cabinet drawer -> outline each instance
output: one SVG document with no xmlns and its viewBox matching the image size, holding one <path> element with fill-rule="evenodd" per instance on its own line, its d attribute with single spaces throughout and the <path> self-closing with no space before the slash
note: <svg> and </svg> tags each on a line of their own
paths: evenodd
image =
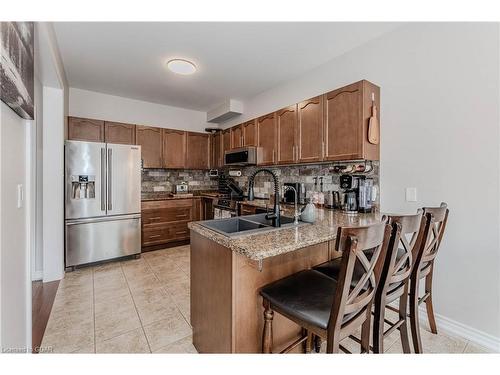
<svg viewBox="0 0 500 375">
<path fill-rule="evenodd" d="M 151 225 L 148 227 L 143 227 L 142 234 L 142 245 L 145 246 L 158 245 L 174 241 L 184 240 L 189 238 L 188 221 L 184 221 L 180 222 L 168 223 L 156 225 Z"/>
<path fill-rule="evenodd" d="M 142 220 L 144 225 L 148 225 L 161 223 L 165 223 L 179 221 L 192 220 L 192 207 L 174 207 L 170 208 L 166 208 L 148 209 L 142 211 Z"/>
</svg>

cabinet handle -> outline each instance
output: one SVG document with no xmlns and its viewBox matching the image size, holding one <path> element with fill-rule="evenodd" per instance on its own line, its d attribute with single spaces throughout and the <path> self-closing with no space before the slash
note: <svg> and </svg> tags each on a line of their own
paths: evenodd
<svg viewBox="0 0 500 375">
<path fill-rule="evenodd" d="M 157 220 L 161 219 L 161 217 L 151 217 L 150 220 Z"/>
<path fill-rule="evenodd" d="M 185 234 L 188 232 L 186 231 L 179 231 L 174 233 L 177 234 L 175 235 Z"/>
<path fill-rule="evenodd" d="M 296 147 L 294 144 L 293 149 L 293 159 L 295 162 L 296 158 Z"/>
<path fill-rule="evenodd" d="M 186 214 L 178 214 L 175 216 L 179 218 L 189 216 Z"/>
<path fill-rule="evenodd" d="M 275 151 L 273 148 L 272 155 L 272 161 L 274 164 L 275 160 Z"/>
<path fill-rule="evenodd" d="M 322 148 L 321 153 L 322 153 L 321 156 L 324 157 L 325 155 L 325 146 L 324 148 L 325 144 L 323 140 L 322 144 Z"/>
<path fill-rule="evenodd" d="M 161 235 L 152 235 L 148 237 L 151 239 L 161 237 Z"/>
</svg>

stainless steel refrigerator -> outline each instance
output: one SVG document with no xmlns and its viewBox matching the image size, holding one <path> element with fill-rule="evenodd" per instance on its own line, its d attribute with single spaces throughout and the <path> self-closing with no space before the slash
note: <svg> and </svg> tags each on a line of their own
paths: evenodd
<svg viewBox="0 0 500 375">
<path fill-rule="evenodd" d="M 65 141 L 65 266 L 69 268 L 84 264 L 140 253 L 141 249 L 141 146 L 72 141 Z"/>
</svg>

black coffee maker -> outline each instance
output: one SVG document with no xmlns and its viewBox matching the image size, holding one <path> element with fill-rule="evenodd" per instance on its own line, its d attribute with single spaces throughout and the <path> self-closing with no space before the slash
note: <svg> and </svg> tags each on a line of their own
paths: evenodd
<svg viewBox="0 0 500 375">
<path fill-rule="evenodd" d="M 373 179 L 365 176 L 353 175 L 340 175 L 340 188 L 344 191 L 343 202 L 343 207 L 344 211 L 352 213 L 355 212 L 368 213 L 372 212 L 372 197 Z"/>
</svg>

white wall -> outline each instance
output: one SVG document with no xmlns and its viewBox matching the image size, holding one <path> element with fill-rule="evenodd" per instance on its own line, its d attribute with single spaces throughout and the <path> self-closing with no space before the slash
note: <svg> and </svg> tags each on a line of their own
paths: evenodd
<svg viewBox="0 0 500 375">
<path fill-rule="evenodd" d="M 22 119 L 4 103 L 0 101 L 0 169 L 1 173 L 0 182 L 0 210 L 2 218 L 0 224 L 0 305 L 1 309 L 0 320 L 0 347 L 5 350 L 11 348 L 26 348 L 27 340 L 30 335 L 27 314 L 31 314 L 31 310 L 27 304 L 27 298 L 26 291 L 30 289 L 29 280 L 29 255 L 26 244 L 26 205 L 21 208 L 17 208 L 17 188 L 18 184 L 26 185 L 26 172 L 25 163 L 26 145 L 25 133 L 31 122 Z"/>
<path fill-rule="evenodd" d="M 205 127 L 215 125 L 206 123 L 206 113 L 182 108 L 163 105 L 116 96 L 85 90 L 74 88 L 70 88 L 69 93 L 69 116 L 90 118 L 143 125 L 203 132 Z"/>
<path fill-rule="evenodd" d="M 46 282 L 61 279 L 64 275 L 64 130 L 64 90 L 50 87 L 43 87 L 43 192 L 43 281 Z"/>
<path fill-rule="evenodd" d="M 500 315 L 499 186 L 499 29 L 497 24 L 443 23 L 439 24 L 411 24 L 395 30 L 328 63 L 291 82 L 263 93 L 245 103 L 245 116 L 223 125 L 227 127 L 361 79 L 369 80 L 381 86 L 381 205 L 384 212 L 413 212 L 422 205 L 436 205 L 445 200 L 450 206 L 449 224 L 437 261 L 434 286 L 434 302 L 437 313 L 460 324 L 470 333 L 476 329 L 481 331 L 476 333 L 497 342 L 500 337 Z M 405 187 L 418 187 L 418 203 L 405 202 Z"/>
<path fill-rule="evenodd" d="M 42 200 L 38 202 L 37 219 L 41 218 L 42 223 L 36 228 L 42 232 L 37 232 L 37 240 L 41 242 L 42 255 L 36 255 L 42 259 L 43 277 L 44 282 L 60 279 L 64 276 L 64 229 L 63 188 L 64 138 L 66 118 L 68 111 L 68 101 L 69 93 L 68 86 L 54 31 L 51 23 L 42 22 L 36 24 L 36 64 L 42 92 L 39 110 L 41 106 L 41 124 L 37 123 L 37 155 L 42 159 L 38 161 L 37 185 L 41 190 L 36 199 Z"/>
</svg>

